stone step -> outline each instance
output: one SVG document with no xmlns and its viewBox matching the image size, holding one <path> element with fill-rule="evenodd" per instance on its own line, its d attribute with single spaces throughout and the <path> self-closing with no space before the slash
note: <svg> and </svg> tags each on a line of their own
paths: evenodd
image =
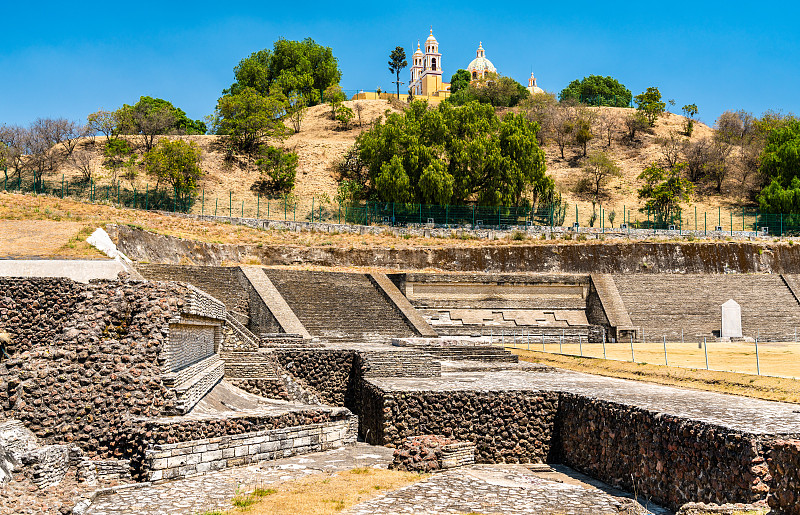
<svg viewBox="0 0 800 515">
<path fill-rule="evenodd" d="M 176 397 L 175 411 L 179 414 L 185 414 L 189 412 L 199 400 L 209 392 L 224 376 L 225 364 L 218 355 L 214 355 L 202 361 L 203 367 L 195 373 L 187 380 L 178 385 L 173 387 Z"/>
</svg>

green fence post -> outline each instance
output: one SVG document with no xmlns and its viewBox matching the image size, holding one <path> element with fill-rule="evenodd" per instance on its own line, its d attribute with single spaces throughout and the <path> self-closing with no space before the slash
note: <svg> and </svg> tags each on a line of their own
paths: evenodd
<svg viewBox="0 0 800 515">
<path fill-rule="evenodd" d="M 217 216 L 218 202 L 218 198 L 215 197 L 215 207 L 214 214 L 215 218 Z"/>
<path fill-rule="evenodd" d="M 62 174 L 61 192 L 61 197 L 63 200 L 64 196 L 64 174 Z"/>
<path fill-rule="evenodd" d="M 312 200 L 311 217 L 311 221 L 313 224 L 314 220 L 314 198 L 312 195 Z"/>
<path fill-rule="evenodd" d="M 707 236 L 707 212 L 704 212 L 704 236 Z"/>
<path fill-rule="evenodd" d="M 422 204 L 420 204 L 419 207 L 419 223 L 422 224 Z"/>
<path fill-rule="evenodd" d="M 743 205 L 742 210 L 742 232 L 745 232 L 745 209 Z"/>
<path fill-rule="evenodd" d="M 473 204 L 472 209 L 472 222 L 473 230 L 475 227 L 475 207 Z"/>
<path fill-rule="evenodd" d="M 204 215 L 204 189 L 203 187 L 202 194 L 201 212 L 201 215 Z"/>
<path fill-rule="evenodd" d="M 266 217 L 269 221 L 270 217 L 270 202 L 268 197 L 267 212 L 267 217 Z"/>
<path fill-rule="evenodd" d="M 244 201 L 242 201 L 241 212 L 241 218 L 244 218 Z"/>
<path fill-rule="evenodd" d="M 498 229 L 500 228 L 501 224 L 501 216 L 500 207 L 499 205 L 497 209 L 498 211 Z"/>
<path fill-rule="evenodd" d="M 721 227 L 721 207 L 718 207 L 718 222 L 717 226 L 720 227 Z"/>
<path fill-rule="evenodd" d="M 149 208 L 149 183 L 146 183 L 146 199 L 145 210 L 148 210 Z"/>
<path fill-rule="evenodd" d="M 296 212 L 297 202 L 296 200 L 294 204 L 293 215 L 293 221 L 296 221 Z"/>
<path fill-rule="evenodd" d="M 575 222 L 578 226 L 579 228 L 578 213 L 578 206 L 576 202 L 575 209 Z"/>
<path fill-rule="evenodd" d="M 730 221 L 731 233 L 731 237 L 733 237 L 733 226 L 732 215 L 732 211 L 729 212 L 730 216 Z"/>
<path fill-rule="evenodd" d="M 286 221 L 287 217 L 287 199 L 285 195 L 284 200 L 284 221 Z"/>
<path fill-rule="evenodd" d="M 337 215 L 338 223 L 341 224 L 341 203 L 339 202 L 337 202 L 338 207 L 337 210 Z"/>
<path fill-rule="evenodd" d="M 783 234 L 783 227 L 782 212 L 780 215 L 780 235 L 782 238 Z"/>
<path fill-rule="evenodd" d="M 695 233 L 697 230 L 697 206 L 694 206 L 695 216 Z"/>
<path fill-rule="evenodd" d="M 445 221 L 445 226 L 447 226 L 449 222 L 449 205 L 445 205 L 445 210 L 446 214 Z"/>
<path fill-rule="evenodd" d="M 137 195 L 136 195 L 137 193 L 136 188 L 134 188 L 133 193 L 133 209 L 136 209 L 136 205 Z"/>
<path fill-rule="evenodd" d="M 233 191 L 229 190 L 229 217 L 232 218 L 232 192 Z"/>
</svg>

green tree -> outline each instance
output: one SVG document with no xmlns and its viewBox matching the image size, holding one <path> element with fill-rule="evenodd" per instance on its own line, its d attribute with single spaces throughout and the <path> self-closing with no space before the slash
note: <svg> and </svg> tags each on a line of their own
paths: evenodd
<svg viewBox="0 0 800 515">
<path fill-rule="evenodd" d="M 609 76 L 605 77 L 595 75 L 591 75 L 580 80 L 574 80 L 564 89 L 559 94 L 559 101 L 573 100 L 587 105 L 600 106 L 625 107 L 629 106 L 632 96 L 632 92 L 615 79 Z"/>
<path fill-rule="evenodd" d="M 157 178 L 157 188 L 162 181 L 171 185 L 181 203 L 185 205 L 190 201 L 197 189 L 199 181 L 204 173 L 200 167 L 202 151 L 194 142 L 187 142 L 179 139 L 171 141 L 163 137 L 151 150 L 144 155 L 144 162 L 147 173 Z"/>
<path fill-rule="evenodd" d="M 544 152 L 538 146 L 536 134 L 540 127 L 520 115 L 509 113 L 500 119 L 491 105 L 473 102 L 458 108 L 445 101 L 430 110 L 426 102 L 414 101 L 404 113 L 392 113 L 382 123 L 359 135 L 356 143 L 359 156 L 357 168 L 366 170 L 365 174 L 351 173 L 345 178 L 359 181 L 363 196 L 398 202 L 434 202 L 444 204 L 456 204 L 474 201 L 482 205 L 519 205 L 527 201 L 552 200 L 554 193 L 554 182 L 545 172 Z"/>
<path fill-rule="evenodd" d="M 106 142 L 103 151 L 103 165 L 112 172 L 112 184 L 116 184 L 119 172 L 125 168 L 132 169 L 136 163 L 136 155 L 129 142 L 123 139 L 112 139 Z"/>
<path fill-rule="evenodd" d="M 695 122 L 694 118 L 699 112 L 696 104 L 689 104 L 683 106 L 682 110 L 686 118 L 684 126 L 684 133 L 687 137 L 691 137 L 694 127 Z"/>
<path fill-rule="evenodd" d="M 330 104 L 331 108 L 331 119 L 336 119 L 337 111 L 342 105 L 346 98 L 346 96 L 341 88 L 338 84 L 333 84 L 324 90 L 323 96 L 324 102 Z"/>
<path fill-rule="evenodd" d="M 268 195 L 276 195 L 287 194 L 291 192 L 295 184 L 298 155 L 294 152 L 290 152 L 268 145 L 260 145 L 258 157 L 255 163 L 261 174 L 261 178 L 251 186 L 251 190 Z"/>
<path fill-rule="evenodd" d="M 689 180 L 682 177 L 686 164 L 680 163 L 670 170 L 664 170 L 654 162 L 639 175 L 639 179 L 645 181 L 644 186 L 638 190 L 638 197 L 646 200 L 645 207 L 654 212 L 656 217 L 663 221 L 671 220 L 675 212 L 680 208 L 680 204 L 689 201 L 694 186 Z"/>
<path fill-rule="evenodd" d="M 454 96 L 450 97 L 450 102 L 457 105 L 476 100 L 479 102 L 489 104 L 495 107 L 513 107 L 517 105 L 522 101 L 529 98 L 530 94 L 528 90 L 512 78 L 489 73 L 482 78 L 471 82 L 468 86 L 466 90 L 461 90 Z M 461 91 L 465 92 L 462 96 Z"/>
<path fill-rule="evenodd" d="M 282 39 L 275 42 L 271 51 L 266 49 L 255 52 L 241 61 L 234 69 L 235 82 L 222 94 L 237 94 L 247 88 L 252 88 L 262 96 L 268 96 L 272 93 L 280 92 L 288 98 L 292 92 L 302 94 L 310 106 L 318 104 L 321 100 L 321 92 L 329 86 L 340 82 L 341 76 L 337 60 L 333 55 L 332 49 L 318 44 L 311 38 L 307 38 L 302 41 L 294 41 Z"/>
<path fill-rule="evenodd" d="M 800 213 L 800 178 L 794 176 L 789 185 L 785 188 L 775 178 L 755 197 L 759 204 L 760 211 L 764 213 L 777 214 L 796 214 Z"/>
<path fill-rule="evenodd" d="M 653 127 L 657 118 L 665 112 L 666 104 L 662 100 L 661 94 L 657 87 L 648 87 L 646 91 L 634 97 L 634 101 L 637 105 L 637 110 L 645 116 L 650 126 Z"/>
<path fill-rule="evenodd" d="M 466 90 L 471 82 L 471 75 L 467 70 L 463 69 L 458 69 L 452 76 L 450 82 L 450 91 L 451 95 L 457 93 L 462 90 Z"/>
<path fill-rule="evenodd" d="M 760 172 L 765 179 L 771 182 L 775 181 L 783 187 L 789 186 L 794 178 L 800 176 L 800 120 L 791 119 L 771 130 L 767 133 L 765 145 L 761 155 Z"/>
<path fill-rule="evenodd" d="M 620 168 L 609 155 L 604 152 L 597 152 L 588 157 L 583 168 L 583 172 L 587 179 L 591 181 L 594 187 L 594 197 L 598 198 L 601 192 L 601 187 L 614 177 L 621 177 L 622 173 Z"/>
<path fill-rule="evenodd" d="M 285 135 L 286 127 L 282 120 L 287 108 L 286 99 L 279 93 L 266 96 L 261 95 L 254 88 L 244 88 L 237 93 L 224 95 L 219 99 L 213 118 L 213 127 L 216 134 L 228 136 L 235 148 L 247 153 L 251 153 L 258 149 L 263 140 L 268 137 L 281 137 Z"/>
<path fill-rule="evenodd" d="M 388 63 L 389 71 L 396 75 L 397 97 L 399 100 L 400 77 L 400 73 L 407 65 L 405 50 L 401 46 L 397 46 L 390 54 Z"/>
<path fill-rule="evenodd" d="M 587 149 L 588 143 L 595 137 L 593 130 L 594 113 L 589 112 L 587 109 L 578 109 L 577 116 L 575 122 L 574 136 L 576 144 L 582 147 L 583 153 L 583 157 L 587 157 Z"/>
</svg>

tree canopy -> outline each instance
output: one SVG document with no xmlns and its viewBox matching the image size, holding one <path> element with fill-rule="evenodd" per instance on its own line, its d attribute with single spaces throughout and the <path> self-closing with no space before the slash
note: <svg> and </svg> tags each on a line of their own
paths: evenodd
<svg viewBox="0 0 800 515">
<path fill-rule="evenodd" d="M 510 77 L 504 77 L 497 74 L 488 73 L 482 78 L 469 82 L 466 88 L 461 88 L 449 97 L 450 104 L 462 105 L 472 101 L 476 101 L 498 107 L 514 107 L 523 100 L 529 98 L 530 94 L 526 88 Z"/>
<path fill-rule="evenodd" d="M 765 146 L 762 153 L 760 171 L 767 180 L 775 180 L 782 186 L 789 186 L 794 178 L 800 176 L 800 120 L 793 119 L 786 122 L 783 126 L 779 126 L 768 133 Z"/>
<path fill-rule="evenodd" d="M 559 101 L 573 100 L 587 105 L 598 106 L 627 107 L 630 104 L 632 95 L 631 91 L 618 81 L 610 76 L 603 77 L 596 75 L 591 75 L 579 80 L 574 80 L 565 88 L 559 94 Z"/>
<path fill-rule="evenodd" d="M 637 110 L 644 115 L 651 127 L 655 125 L 655 122 L 658 117 L 665 112 L 666 107 L 666 103 L 662 101 L 662 97 L 660 91 L 655 87 L 648 87 L 646 91 L 634 97 L 634 101 L 637 105 Z"/>
<path fill-rule="evenodd" d="M 451 94 L 455 94 L 459 91 L 467 89 L 471 81 L 471 76 L 468 70 L 462 69 L 458 69 L 455 73 L 451 78 L 450 83 L 450 90 Z"/>
<path fill-rule="evenodd" d="M 358 137 L 355 148 L 358 154 L 358 169 L 345 178 L 359 183 L 357 190 L 365 197 L 387 201 L 444 204 L 459 204 L 474 201 L 481 205 L 520 205 L 540 199 L 550 199 L 554 191 L 554 182 L 546 173 L 544 154 L 537 142 L 538 125 L 527 121 L 524 116 L 510 113 L 499 119 L 491 105 L 472 102 L 458 108 L 445 101 L 432 110 L 424 101 L 414 101 L 404 113 L 391 113 L 386 120 Z"/>
<path fill-rule="evenodd" d="M 664 170 L 654 162 L 640 174 L 639 179 L 645 180 L 645 185 L 637 191 L 639 198 L 646 200 L 645 208 L 653 211 L 657 218 L 664 220 L 670 220 L 683 202 L 689 202 L 694 185 L 687 179 L 683 177 L 686 165 L 681 162 L 671 169 Z"/>
<path fill-rule="evenodd" d="M 287 104 L 286 99 L 279 93 L 266 96 L 262 95 L 253 88 L 243 88 L 238 93 L 224 95 L 219 99 L 213 118 L 213 126 L 216 134 L 228 135 L 236 148 L 248 153 L 254 152 L 265 138 L 273 136 L 283 136 L 286 130 L 282 117 L 286 114 Z"/>
<path fill-rule="evenodd" d="M 173 186 L 177 195 L 188 201 L 196 190 L 203 173 L 200 167 L 201 157 L 201 150 L 196 143 L 179 140 L 170 141 L 169 139 L 163 138 L 149 151 L 144 156 L 144 161 L 147 172 L 157 178 L 158 182 L 163 181 Z"/>
<path fill-rule="evenodd" d="M 406 53 L 402 46 L 398 46 L 392 50 L 389 56 L 388 67 L 390 72 L 396 75 L 397 96 L 399 99 L 400 81 L 400 72 L 407 66 Z"/>
<path fill-rule="evenodd" d="M 266 49 L 260 50 L 241 60 L 234 70 L 235 82 L 222 94 L 237 94 L 250 87 L 263 96 L 267 96 L 278 91 L 288 98 L 293 92 L 303 95 L 308 105 L 317 105 L 321 100 L 321 94 L 329 85 L 340 83 L 341 77 L 337 59 L 333 56 L 332 49 L 318 44 L 312 38 L 307 38 L 302 41 L 296 41 L 281 39 L 275 42 L 272 50 Z"/>
</svg>

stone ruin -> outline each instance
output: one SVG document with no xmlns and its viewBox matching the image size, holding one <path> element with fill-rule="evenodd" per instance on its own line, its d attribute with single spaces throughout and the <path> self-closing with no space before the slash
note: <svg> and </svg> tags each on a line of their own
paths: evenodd
<svg viewBox="0 0 800 515">
<path fill-rule="evenodd" d="M 623 383 L 519 363 L 515 356 L 486 342 L 486 329 L 545 335 L 554 328 L 565 337 L 592 340 L 638 338 L 637 311 L 629 308 L 631 287 L 624 280 L 605 275 L 558 276 L 379 274 L 342 274 L 235 268 L 140 265 L 139 270 L 149 281 L 99 281 L 81 285 L 65 279 L 0 279 L 0 327 L 10 335 L 0 367 L 0 479 L 10 480 L 21 471 L 36 485 L 47 489 L 72 472 L 84 483 L 103 485 L 110 480 L 158 482 L 350 444 L 359 436 L 369 443 L 397 447 L 397 467 L 437 470 L 469 463 L 564 463 L 621 489 L 634 489 L 675 510 L 687 502 L 755 502 L 767 499 L 781 510 L 795 500 L 796 444 L 776 442 L 776 435 L 800 435 L 800 424 L 790 405 L 693 392 L 689 401 L 677 389 Z M 736 420 L 728 416 L 735 404 Z"/>
</svg>

